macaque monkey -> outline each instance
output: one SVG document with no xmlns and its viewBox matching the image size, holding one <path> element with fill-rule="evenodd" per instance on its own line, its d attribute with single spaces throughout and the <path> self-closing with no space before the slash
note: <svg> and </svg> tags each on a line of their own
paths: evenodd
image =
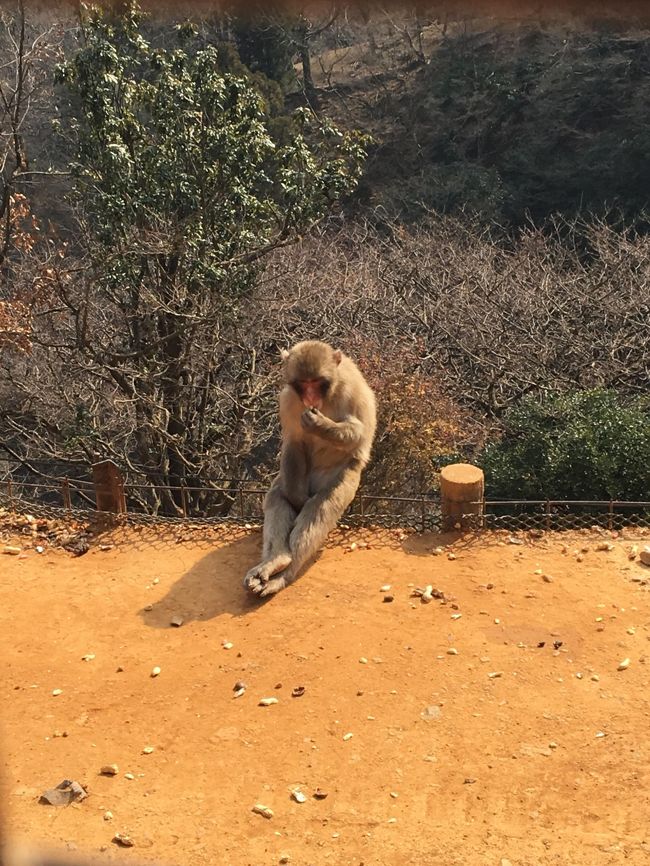
<svg viewBox="0 0 650 866">
<path fill-rule="evenodd" d="M 282 438 L 280 470 L 264 500 L 263 560 L 246 574 L 243 585 L 261 598 L 277 593 L 293 581 L 307 561 L 314 556 L 355 496 L 363 469 L 369 460 L 376 426 L 375 396 L 355 363 L 339 351 L 321 341 L 305 341 L 282 353 L 285 384 L 279 397 Z"/>
</svg>

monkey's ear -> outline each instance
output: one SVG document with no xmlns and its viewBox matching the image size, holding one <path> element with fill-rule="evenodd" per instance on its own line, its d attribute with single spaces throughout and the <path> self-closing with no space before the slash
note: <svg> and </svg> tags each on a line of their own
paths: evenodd
<svg viewBox="0 0 650 866">
<path fill-rule="evenodd" d="M 333 355 L 334 360 L 337 366 L 341 363 L 342 357 L 342 353 L 341 351 L 337 349 L 338 350 L 334 350 Z"/>
<path fill-rule="evenodd" d="M 282 360 L 286 360 L 289 356 L 289 351 L 285 349 L 281 349 L 281 352 L 280 352 Z"/>
</svg>

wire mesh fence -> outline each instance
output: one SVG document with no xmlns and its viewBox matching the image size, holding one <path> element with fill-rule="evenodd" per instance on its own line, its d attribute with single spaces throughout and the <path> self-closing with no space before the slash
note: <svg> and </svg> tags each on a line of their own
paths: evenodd
<svg viewBox="0 0 650 866">
<path fill-rule="evenodd" d="M 113 477 L 114 487 L 107 492 L 105 478 L 86 467 L 86 478 L 49 474 L 11 471 L 6 462 L 0 477 L 0 507 L 6 515 L 14 514 L 66 524 L 75 523 L 82 527 L 110 525 L 113 531 L 117 528 L 131 528 L 159 541 L 195 539 L 237 539 L 262 528 L 265 488 L 255 481 L 228 478 L 216 479 L 202 486 L 155 486 L 123 479 L 118 471 Z M 370 493 L 361 490 L 328 541 L 331 546 L 353 537 L 360 544 L 397 544 L 410 534 L 461 528 L 474 532 L 503 529 L 511 531 L 548 531 L 594 528 L 609 530 L 650 527 L 650 501 L 584 500 L 511 500 L 486 498 L 468 505 L 468 511 L 452 526 L 445 522 L 441 500 L 431 496 L 399 496 Z M 107 509 L 105 502 L 116 505 Z"/>
</svg>

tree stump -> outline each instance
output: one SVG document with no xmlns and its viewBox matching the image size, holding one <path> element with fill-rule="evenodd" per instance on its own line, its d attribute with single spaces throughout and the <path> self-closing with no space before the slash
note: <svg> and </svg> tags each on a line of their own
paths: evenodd
<svg viewBox="0 0 650 866">
<path fill-rule="evenodd" d="M 466 528 L 470 525 L 474 526 L 480 521 L 483 511 L 484 485 L 484 472 L 479 468 L 467 463 L 459 463 L 445 466 L 441 472 L 441 505 L 443 530 L 450 530 L 458 527 Z"/>
<path fill-rule="evenodd" d="M 126 512 L 126 505 L 123 479 L 119 469 L 113 461 L 108 460 L 93 464 L 92 471 L 97 511 L 103 513 L 122 514 Z"/>
</svg>

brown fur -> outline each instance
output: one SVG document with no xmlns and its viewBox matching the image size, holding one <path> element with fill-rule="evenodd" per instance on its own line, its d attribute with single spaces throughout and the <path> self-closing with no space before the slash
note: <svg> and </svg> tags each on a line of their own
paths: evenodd
<svg viewBox="0 0 650 866">
<path fill-rule="evenodd" d="M 284 354 L 284 386 L 280 394 L 280 417 L 282 432 L 281 468 L 266 497 L 262 561 L 247 573 L 244 585 L 254 593 L 263 596 L 274 594 L 293 581 L 302 567 L 314 556 L 355 496 L 363 469 L 369 460 L 376 427 L 375 397 L 355 363 L 348 357 L 321 341 L 303 341 Z M 302 380 L 312 380 L 324 377 L 331 383 L 319 412 L 307 409 L 290 383 Z"/>
</svg>

